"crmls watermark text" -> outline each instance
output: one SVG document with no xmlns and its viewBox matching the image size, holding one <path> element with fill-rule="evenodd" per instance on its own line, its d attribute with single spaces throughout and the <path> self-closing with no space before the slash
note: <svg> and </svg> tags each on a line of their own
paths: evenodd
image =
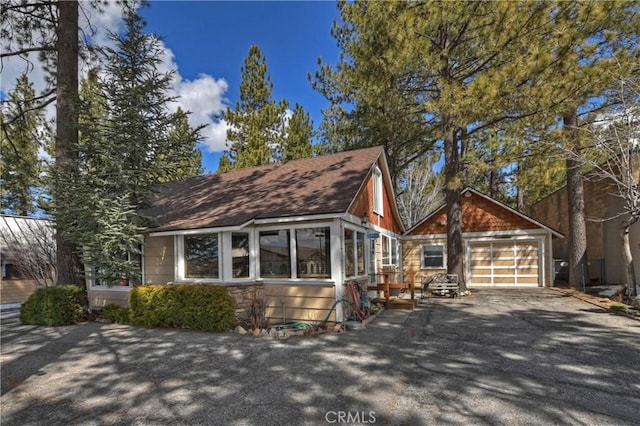
<svg viewBox="0 0 640 426">
<path fill-rule="evenodd" d="M 376 422 L 376 413 L 373 411 L 366 412 L 364 411 L 357 412 L 345 411 L 328 411 L 325 415 L 325 419 L 327 422 L 332 424 L 337 423 L 354 423 L 365 424 L 369 423 L 372 424 Z"/>
</svg>

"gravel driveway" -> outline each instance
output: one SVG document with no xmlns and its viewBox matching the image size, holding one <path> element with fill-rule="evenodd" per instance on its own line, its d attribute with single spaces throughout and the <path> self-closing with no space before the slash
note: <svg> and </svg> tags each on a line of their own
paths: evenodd
<svg viewBox="0 0 640 426">
<path fill-rule="evenodd" d="M 522 290 L 480 290 L 465 298 L 433 300 L 412 311 L 386 311 L 362 330 L 338 334 L 280 340 L 230 334 L 211 334 L 180 330 L 159 330 L 99 323 L 53 328 L 25 326 L 12 319 L 2 321 L 1 374 L 2 380 L 1 425 L 193 425 L 286 425 L 351 423 L 424 425 L 445 424 L 572 424 L 607 425 L 638 424 L 640 417 L 640 321 L 612 314 L 551 289 Z"/>
</svg>

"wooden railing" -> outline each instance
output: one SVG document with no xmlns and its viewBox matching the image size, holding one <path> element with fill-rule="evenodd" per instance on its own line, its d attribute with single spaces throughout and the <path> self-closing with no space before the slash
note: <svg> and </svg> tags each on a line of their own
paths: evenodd
<svg viewBox="0 0 640 426">
<path fill-rule="evenodd" d="M 384 272 L 386 273 L 372 274 L 372 280 L 376 283 L 368 285 L 367 290 L 379 292 L 383 292 L 383 297 L 385 301 L 385 308 L 389 309 L 391 301 L 392 290 L 408 290 L 410 293 L 410 298 L 413 304 L 415 299 L 415 290 L 413 280 L 411 279 L 413 274 L 409 274 L 409 277 L 405 276 L 403 278 L 400 274 L 392 272 Z"/>
</svg>

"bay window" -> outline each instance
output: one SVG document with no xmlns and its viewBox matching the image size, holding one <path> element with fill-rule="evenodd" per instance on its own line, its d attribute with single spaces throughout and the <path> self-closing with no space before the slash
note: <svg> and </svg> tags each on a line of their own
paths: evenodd
<svg viewBox="0 0 640 426">
<path fill-rule="evenodd" d="M 260 258 L 260 275 L 264 278 L 291 278 L 290 230 L 260 231 L 259 236 Z"/>
<path fill-rule="evenodd" d="M 330 255 L 330 227 L 320 227 L 318 228 L 304 228 L 295 230 L 296 242 L 296 256 L 297 278 L 331 278 Z"/>
<path fill-rule="evenodd" d="M 249 258 L 250 254 L 249 237 L 249 233 L 239 232 L 232 232 L 231 237 L 232 263 L 232 278 L 249 278 L 250 274 L 250 262 Z"/>
<path fill-rule="evenodd" d="M 190 236 L 184 236 L 184 253 L 185 267 L 184 278 L 208 278 L 219 279 L 219 239 L 217 234 L 210 235 Z"/>
</svg>

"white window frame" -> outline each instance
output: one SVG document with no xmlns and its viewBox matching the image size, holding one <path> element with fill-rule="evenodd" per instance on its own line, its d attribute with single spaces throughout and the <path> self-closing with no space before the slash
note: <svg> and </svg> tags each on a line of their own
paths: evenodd
<svg viewBox="0 0 640 426">
<path fill-rule="evenodd" d="M 421 269 L 424 270 L 445 269 L 447 263 L 446 254 L 447 256 L 446 249 L 446 243 L 427 243 L 420 245 L 420 259 Z M 425 266 L 424 262 L 425 254 L 425 247 L 442 247 L 442 266 Z"/>
<path fill-rule="evenodd" d="M 373 212 L 380 216 L 384 216 L 383 188 L 383 184 L 382 173 L 380 169 L 377 165 L 374 165 L 372 170 L 373 190 Z"/>
<path fill-rule="evenodd" d="M 260 227 L 255 229 L 255 275 L 257 279 L 265 282 L 272 281 L 280 282 L 285 281 L 308 282 L 312 283 L 323 282 L 333 282 L 334 269 L 332 259 L 329 260 L 330 263 L 331 277 L 327 278 L 315 278 L 307 277 L 299 278 L 297 268 L 297 252 L 296 229 L 321 228 L 329 228 L 330 235 L 328 243 L 330 244 L 330 253 L 334 252 L 333 243 L 333 228 L 331 222 L 315 222 L 313 223 L 304 223 L 293 225 L 280 225 Z M 267 231 L 279 231 L 282 230 L 289 230 L 290 263 L 291 277 L 275 277 L 263 276 L 260 267 L 261 263 L 260 256 L 260 232 Z"/>
<path fill-rule="evenodd" d="M 381 234 L 381 263 L 383 267 L 388 266 L 399 266 L 399 253 L 400 247 L 397 238 L 387 235 Z M 388 254 L 389 255 L 385 256 L 384 255 L 385 240 L 387 248 Z M 395 254 L 392 248 L 393 246 L 395 246 Z"/>
<path fill-rule="evenodd" d="M 245 282 L 255 280 L 255 263 L 256 259 L 255 252 L 253 231 L 250 229 L 221 232 L 222 237 L 220 255 L 222 259 L 221 268 L 222 269 L 219 275 L 224 282 Z M 237 234 L 248 234 L 249 252 L 248 256 L 249 260 L 249 271 L 248 277 L 233 277 L 233 258 L 232 237 L 234 233 Z"/>
<path fill-rule="evenodd" d="M 347 279 L 367 276 L 368 266 L 369 262 L 368 259 L 369 249 L 367 246 L 367 236 L 365 231 L 361 228 L 349 226 L 344 226 L 342 230 L 342 234 L 341 238 L 343 243 L 343 250 L 344 256 L 342 261 L 344 270 L 344 274 Z M 362 234 L 363 246 L 363 273 L 359 275 L 358 268 L 358 255 L 357 250 L 358 234 Z M 355 275 L 347 275 L 347 265 L 346 263 L 348 254 L 351 253 L 354 266 L 354 271 Z M 348 246 L 344 237 L 346 229 L 355 233 L 351 247 Z"/>
<path fill-rule="evenodd" d="M 96 268 L 92 266 L 85 266 L 85 273 L 90 274 L 90 288 L 93 290 L 116 291 L 127 291 L 131 290 L 135 286 L 128 280 L 126 285 L 115 285 L 111 286 L 97 283 L 95 276 L 93 274 Z M 144 244 L 140 244 L 140 261 L 141 283 L 144 283 L 145 266 L 144 259 Z M 127 253 L 128 261 L 132 260 L 131 259 L 131 253 Z"/>
<path fill-rule="evenodd" d="M 213 282 L 217 283 L 222 281 L 224 271 L 222 254 L 223 250 L 223 241 L 221 232 L 208 232 L 206 233 L 198 234 L 180 235 L 176 236 L 176 280 L 183 282 Z M 218 278 L 190 278 L 186 277 L 186 261 L 185 257 L 186 253 L 185 248 L 185 238 L 192 237 L 213 236 L 211 235 L 216 235 L 218 239 Z"/>
</svg>

